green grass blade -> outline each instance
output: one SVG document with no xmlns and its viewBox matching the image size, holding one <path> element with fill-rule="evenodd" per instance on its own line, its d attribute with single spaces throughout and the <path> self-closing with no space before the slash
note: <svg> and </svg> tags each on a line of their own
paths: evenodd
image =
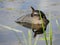
<svg viewBox="0 0 60 45">
<path fill-rule="evenodd" d="M 52 24 L 50 24 L 50 45 L 52 45 Z"/>
<path fill-rule="evenodd" d="M 39 37 L 36 37 L 35 40 L 34 45 L 37 45 L 37 42 Z"/>
<path fill-rule="evenodd" d="M 31 34 L 32 36 L 31 31 L 31 29 L 30 31 L 29 29 L 28 34 L 29 45 L 32 45 L 32 41 Z"/>
<path fill-rule="evenodd" d="M 24 39 L 25 45 L 29 45 L 27 43 L 27 40 L 23 32 L 22 34 Z"/>
<path fill-rule="evenodd" d="M 46 34 L 45 30 L 44 32 L 44 28 L 45 28 L 43 23 L 42 24 L 44 34 L 44 38 L 45 38 L 46 45 L 48 45 Z M 42 21 L 43 22 L 42 16 L 41 18 L 41 13 L 39 11 L 40 17 Z"/>
<path fill-rule="evenodd" d="M 50 21 L 49 28 L 50 28 L 49 31 L 50 43 L 50 45 L 52 45 L 52 25 Z M 49 20 L 51 20 L 51 16 L 49 16 Z"/>
</svg>

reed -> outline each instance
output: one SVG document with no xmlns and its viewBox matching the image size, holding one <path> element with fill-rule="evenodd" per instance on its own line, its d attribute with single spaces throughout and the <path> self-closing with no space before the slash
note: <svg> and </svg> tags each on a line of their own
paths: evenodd
<svg viewBox="0 0 60 45">
<path fill-rule="evenodd" d="M 52 45 L 52 34 L 53 36 L 52 31 L 52 25 L 50 21 L 49 28 L 49 33 L 50 41 L 50 45 Z M 49 16 L 49 20 L 51 20 L 51 16 Z"/>
<path fill-rule="evenodd" d="M 32 37 L 31 30 L 29 30 L 28 33 L 28 45 L 32 45 Z"/>
<path fill-rule="evenodd" d="M 43 23 L 42 24 L 44 34 L 44 38 L 45 38 L 46 45 L 48 45 L 46 34 L 45 30 L 44 32 L 44 27 Z M 43 22 L 42 16 L 41 18 L 41 13 L 39 11 L 40 17 L 42 21 Z"/>
</svg>

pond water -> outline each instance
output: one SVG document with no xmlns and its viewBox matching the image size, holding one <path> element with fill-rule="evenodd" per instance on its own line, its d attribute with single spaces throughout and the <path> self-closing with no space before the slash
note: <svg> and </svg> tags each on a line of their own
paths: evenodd
<svg viewBox="0 0 60 45">
<path fill-rule="evenodd" d="M 46 15 L 46 16 L 49 20 L 52 25 L 53 37 L 53 45 L 59 45 L 60 43 L 60 8 L 59 10 L 60 6 L 60 0 L 1 0 L 0 3 L 0 45 L 26 45 L 25 43 L 26 41 L 24 43 L 24 38 L 21 31 L 23 31 L 24 34 L 27 40 L 27 45 L 28 45 L 29 45 L 28 40 L 29 35 L 28 37 L 28 31 L 32 29 L 30 29 L 26 28 L 16 23 L 15 24 L 15 20 L 18 20 L 16 19 L 24 15 L 31 13 L 31 8 L 29 7 L 33 6 L 35 9 L 42 10 Z M 45 45 L 45 40 L 39 40 L 42 36 L 43 38 L 43 34 L 41 35 L 40 35 L 38 40 L 37 45 Z M 32 40 L 32 45 L 34 44 L 34 42 L 33 33 L 31 34 L 32 36 L 31 35 Z M 49 28 L 50 30 L 49 24 L 46 31 L 48 34 L 49 32 Z M 19 31 L 14 31 L 17 30 Z"/>
</svg>

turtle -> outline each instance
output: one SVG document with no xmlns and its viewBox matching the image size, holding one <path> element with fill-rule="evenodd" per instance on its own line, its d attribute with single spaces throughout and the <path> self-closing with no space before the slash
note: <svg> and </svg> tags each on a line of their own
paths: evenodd
<svg viewBox="0 0 60 45">
<path fill-rule="evenodd" d="M 35 10 L 31 5 L 32 13 L 24 16 L 21 16 L 21 17 L 17 19 L 16 23 L 20 24 L 25 27 L 32 29 L 33 33 L 34 31 L 34 37 L 33 35 L 34 39 L 37 35 L 38 34 L 43 34 L 46 30 L 47 26 L 49 23 L 49 21 L 43 11 L 39 10 Z M 44 26 L 44 28 L 42 27 Z M 41 16 L 41 17 L 40 18 L 40 16 Z M 42 25 L 43 23 L 43 26 Z"/>
</svg>

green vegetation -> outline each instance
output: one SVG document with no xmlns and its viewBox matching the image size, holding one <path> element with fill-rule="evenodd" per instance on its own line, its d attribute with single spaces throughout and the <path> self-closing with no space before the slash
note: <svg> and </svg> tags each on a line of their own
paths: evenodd
<svg viewBox="0 0 60 45">
<path fill-rule="evenodd" d="M 52 25 L 50 21 L 49 27 L 49 31 L 50 35 L 49 33 L 50 41 L 50 45 L 52 45 Z M 49 16 L 49 20 L 51 20 L 51 16 Z"/>
<path fill-rule="evenodd" d="M 48 45 L 46 34 L 46 31 L 45 33 L 44 29 L 45 28 L 42 22 L 43 32 L 44 32 L 44 36 L 46 44 L 47 45 Z M 41 16 L 41 13 L 39 11 L 40 17 L 42 21 L 43 22 L 43 20 Z"/>
</svg>

